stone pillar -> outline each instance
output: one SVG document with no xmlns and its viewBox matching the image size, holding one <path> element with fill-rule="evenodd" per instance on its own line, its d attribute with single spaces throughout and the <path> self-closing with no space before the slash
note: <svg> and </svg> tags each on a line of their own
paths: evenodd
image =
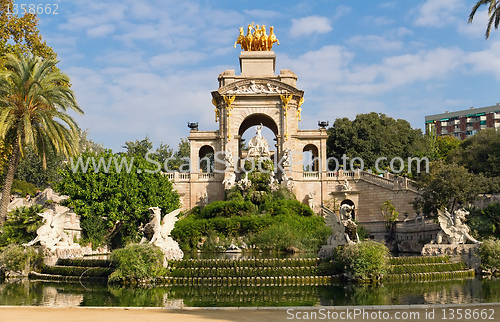
<svg viewBox="0 0 500 322">
<path fill-rule="evenodd" d="M 241 72 L 241 76 L 273 76 L 275 71 L 275 66 L 276 56 L 273 51 L 243 51 L 239 57 L 240 63 Z"/>
</svg>

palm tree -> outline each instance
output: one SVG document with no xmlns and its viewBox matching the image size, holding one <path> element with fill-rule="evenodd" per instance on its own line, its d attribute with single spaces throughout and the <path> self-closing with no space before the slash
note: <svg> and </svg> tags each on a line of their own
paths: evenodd
<svg viewBox="0 0 500 322">
<path fill-rule="evenodd" d="M 475 14 L 479 7 L 483 5 L 489 5 L 488 11 L 489 19 L 485 35 L 486 39 L 489 38 L 492 25 L 493 25 L 495 29 L 498 29 L 500 22 L 500 0 L 479 0 L 475 5 L 472 10 L 469 16 L 468 23 L 472 23 Z"/>
<path fill-rule="evenodd" d="M 73 93 L 68 87 L 69 77 L 59 71 L 56 67 L 57 61 L 51 58 L 44 60 L 40 57 L 28 55 L 18 54 L 8 54 L 4 65 L 5 69 L 0 72 L 0 138 L 6 142 L 13 148 L 9 161 L 0 203 L 0 226 L 5 222 L 13 178 L 20 158 L 23 154 L 23 149 L 28 145 L 41 157 L 45 169 L 47 152 L 50 148 L 57 153 L 68 157 L 78 153 L 78 129 L 76 123 L 66 112 L 69 108 L 83 115 L 83 111 L 78 106 Z"/>
</svg>

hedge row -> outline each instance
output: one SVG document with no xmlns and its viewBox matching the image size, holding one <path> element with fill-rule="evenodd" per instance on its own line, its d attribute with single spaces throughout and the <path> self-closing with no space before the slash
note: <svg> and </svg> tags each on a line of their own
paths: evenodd
<svg viewBox="0 0 500 322">
<path fill-rule="evenodd" d="M 68 266 L 89 267 L 113 267 L 112 263 L 110 260 L 100 259 L 68 259 L 70 258 L 64 259 L 60 258 L 59 260 L 58 258 L 56 265 L 63 266 Z"/>
<path fill-rule="evenodd" d="M 231 268 L 238 267 L 242 268 L 263 267 L 304 267 L 317 266 L 320 260 L 317 258 L 289 258 L 285 259 L 242 259 L 238 260 L 220 259 L 200 259 L 202 260 L 195 259 L 176 261 L 169 261 L 169 267 L 178 268 Z"/>
<path fill-rule="evenodd" d="M 447 263 L 451 260 L 449 256 L 415 256 L 413 257 L 390 257 L 389 260 L 389 264 L 393 265 L 416 264 L 439 263 Z"/>
<path fill-rule="evenodd" d="M 226 277 L 198 278 L 180 277 L 167 277 L 159 278 L 155 281 L 160 284 L 171 285 L 194 286 L 202 285 L 211 286 L 226 286 L 230 285 L 237 286 L 282 286 L 315 285 L 330 285 L 332 282 L 332 276 L 283 276 L 271 277 L 267 277 L 244 277 L 240 278 Z"/>
<path fill-rule="evenodd" d="M 114 268 L 96 267 L 87 267 L 65 266 L 43 266 L 41 272 L 41 273 L 46 274 L 58 275 L 67 276 L 78 276 L 99 277 L 108 277 L 114 270 Z"/>
<path fill-rule="evenodd" d="M 394 274 L 417 273 L 443 272 L 461 271 L 467 269 L 467 266 L 462 262 L 460 263 L 442 263 L 420 264 L 396 265 L 391 266 L 389 269 L 389 273 Z"/>
<path fill-rule="evenodd" d="M 469 269 L 469 270 L 450 272 L 440 272 L 422 273 L 400 274 L 389 274 L 384 277 L 384 281 L 391 282 L 397 282 L 420 281 L 442 280 L 451 279 L 457 279 L 473 277 L 475 276 L 475 269 Z"/>
<path fill-rule="evenodd" d="M 175 277 L 214 278 L 215 277 L 267 277 L 290 276 L 317 276 L 318 272 L 316 267 L 266 267 L 248 268 L 246 267 L 242 268 L 236 267 L 238 268 L 198 268 L 194 269 L 186 268 L 174 269 L 168 276 Z"/>
</svg>

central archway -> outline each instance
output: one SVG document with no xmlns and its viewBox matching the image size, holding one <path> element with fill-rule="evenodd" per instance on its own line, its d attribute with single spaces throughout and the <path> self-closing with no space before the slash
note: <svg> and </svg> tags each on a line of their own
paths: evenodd
<svg viewBox="0 0 500 322">
<path fill-rule="evenodd" d="M 278 136 L 278 127 L 275 121 L 269 116 L 265 114 L 260 113 L 256 113 L 250 115 L 246 117 L 240 125 L 239 129 L 238 134 L 241 137 L 245 131 L 249 129 L 250 127 L 255 126 L 262 124 L 264 126 L 268 128 L 273 132 L 276 137 Z"/>
<path fill-rule="evenodd" d="M 278 141 L 277 137 L 278 131 L 278 126 L 274 120 L 269 115 L 261 113 L 256 113 L 246 116 L 240 124 L 238 131 L 239 146 L 238 155 L 241 159 L 245 159 L 247 156 L 247 150 L 246 146 L 250 140 L 255 134 L 252 130 L 252 128 L 261 125 L 265 128 L 262 134 L 268 143 L 269 145 L 270 158 L 274 160 L 274 154 L 277 153 L 278 147 Z"/>
</svg>

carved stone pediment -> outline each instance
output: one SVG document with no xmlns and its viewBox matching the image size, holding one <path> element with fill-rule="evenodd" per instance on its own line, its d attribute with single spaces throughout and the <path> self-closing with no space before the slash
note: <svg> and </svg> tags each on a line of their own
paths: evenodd
<svg viewBox="0 0 500 322">
<path fill-rule="evenodd" d="M 247 79 L 240 81 L 234 82 L 223 87 L 219 88 L 218 93 L 222 95 L 249 94 L 272 94 L 276 95 L 283 94 L 301 93 L 302 92 L 291 86 L 278 81 L 266 79 Z"/>
</svg>

